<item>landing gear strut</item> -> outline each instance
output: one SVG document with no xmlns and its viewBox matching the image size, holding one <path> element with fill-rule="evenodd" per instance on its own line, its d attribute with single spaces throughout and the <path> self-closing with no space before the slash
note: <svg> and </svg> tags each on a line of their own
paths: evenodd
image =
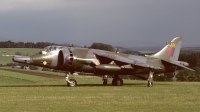
<svg viewBox="0 0 200 112">
<path fill-rule="evenodd" d="M 70 72 L 66 72 L 65 81 L 66 79 L 67 84 L 69 87 L 73 87 L 77 86 L 77 81 L 74 79 L 69 79 L 69 75 L 72 74 Z"/>
<path fill-rule="evenodd" d="M 112 85 L 115 86 L 122 86 L 123 85 L 123 81 L 120 77 L 119 79 L 119 75 L 114 75 L 112 82 Z"/>
<path fill-rule="evenodd" d="M 108 80 L 108 76 L 107 75 L 103 75 L 102 79 L 103 81 L 103 85 L 107 85 L 108 83 L 107 84 Z"/>
<path fill-rule="evenodd" d="M 154 71 L 150 71 L 149 74 L 148 81 L 148 85 L 146 86 L 151 87 L 153 86 L 153 77 Z"/>
</svg>

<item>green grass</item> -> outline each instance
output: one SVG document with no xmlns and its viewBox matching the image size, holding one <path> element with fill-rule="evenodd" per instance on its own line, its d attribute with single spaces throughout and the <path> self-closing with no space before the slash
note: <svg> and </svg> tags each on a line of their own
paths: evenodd
<svg viewBox="0 0 200 112">
<path fill-rule="evenodd" d="M 115 112 L 124 111 L 132 112 L 135 111 L 140 111 L 144 112 L 148 111 L 152 112 L 153 111 L 172 111 L 176 112 L 178 111 L 182 112 L 195 111 L 200 111 L 200 88 L 200 83 L 196 82 L 154 82 L 154 87 L 150 88 L 146 87 L 147 81 L 128 80 L 124 80 L 124 86 L 120 87 L 116 87 L 110 86 L 111 79 L 109 79 L 109 86 L 102 86 L 101 78 L 97 77 L 89 76 L 73 76 L 78 82 L 78 87 L 67 87 L 64 79 L 43 79 L 43 77 L 32 78 L 28 75 L 9 72 L 6 73 L 8 77 L 2 77 L 0 74 L 0 111 L 13 112 L 13 111 L 18 112 L 26 111 L 31 112 L 38 112 L 36 111 L 44 112 L 48 111 L 69 112 L 76 111 L 92 112 L 96 111 L 103 112 L 117 111 Z M 31 80 L 34 82 L 25 82 L 27 80 Z M 4 71 L 0 71 L 1 75 Z M 18 80 L 21 78 L 26 80 Z"/>
<path fill-rule="evenodd" d="M 36 48 L 0 48 L 0 52 L 3 53 L 9 54 L 12 55 L 16 52 L 20 52 L 24 54 L 28 54 L 26 53 L 30 54 L 33 54 L 37 52 L 39 52 L 40 49 Z"/>
<path fill-rule="evenodd" d="M 5 78 L 14 78 L 20 80 L 24 80 L 30 82 L 35 82 L 49 80 L 49 78 L 42 77 L 38 76 L 29 75 L 25 74 L 12 72 L 1 70 L 0 71 L 0 77 Z M 0 84 L 3 82 L 5 81 L 1 81 Z"/>
<path fill-rule="evenodd" d="M 14 55 L 16 51 L 17 52 L 20 52 L 24 54 L 28 54 L 27 53 L 30 55 L 35 54 L 37 51 L 38 53 L 40 49 L 32 48 L 0 48 L 0 64 L 3 64 L 4 65 L 8 63 L 12 63 L 13 61 L 12 60 L 12 56 L 2 56 L 5 55 Z"/>
<path fill-rule="evenodd" d="M 12 57 L 1 56 L 3 55 L 0 53 L 0 64 L 6 65 L 8 63 L 13 63 L 12 58 Z"/>
</svg>

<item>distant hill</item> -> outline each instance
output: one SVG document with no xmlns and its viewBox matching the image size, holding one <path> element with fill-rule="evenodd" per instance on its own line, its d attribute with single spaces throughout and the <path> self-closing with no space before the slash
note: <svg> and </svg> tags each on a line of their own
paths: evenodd
<svg viewBox="0 0 200 112">
<path fill-rule="evenodd" d="M 132 52 L 132 49 L 127 48 L 119 46 L 116 46 L 113 48 L 123 50 L 123 51 L 127 50 L 131 50 Z"/>
<path fill-rule="evenodd" d="M 59 45 L 64 46 L 69 46 L 73 45 L 75 47 L 83 47 L 81 46 L 72 44 L 64 43 L 63 44 L 59 44 Z"/>
<path fill-rule="evenodd" d="M 116 46 L 113 48 L 117 49 L 117 48 L 121 50 L 119 51 L 132 51 L 136 53 L 137 52 L 143 52 L 141 53 L 148 52 L 157 52 L 161 50 L 164 46 L 158 46 L 144 47 L 130 47 L 128 48 L 120 46 Z M 181 53 L 187 53 L 196 52 L 200 52 L 200 47 L 184 47 L 182 48 L 181 49 Z M 66 46 L 70 46 L 70 44 L 66 43 L 60 45 Z M 80 47 L 82 46 L 74 45 L 76 47 Z"/>
<path fill-rule="evenodd" d="M 122 46 L 117 46 L 113 48 L 118 49 L 119 49 L 119 52 L 122 53 L 136 55 L 143 55 L 141 52 L 127 48 L 121 47 Z"/>
<path fill-rule="evenodd" d="M 138 51 L 141 52 L 141 51 L 156 52 L 160 51 L 164 46 L 160 46 L 146 47 L 134 47 L 126 48 L 118 46 L 119 47 L 114 47 L 117 48 L 118 48 L 122 50 Z M 181 53 L 185 52 L 189 53 L 194 52 L 200 52 L 200 47 L 185 47 L 181 48 Z"/>
<path fill-rule="evenodd" d="M 157 52 L 161 50 L 164 46 L 154 46 L 152 47 L 133 47 L 127 48 L 119 47 L 117 48 L 123 49 L 135 51 L 148 51 Z M 200 52 L 200 47 L 184 47 L 180 49 L 183 51 L 187 51 L 196 52 Z"/>
<path fill-rule="evenodd" d="M 70 44 L 66 43 L 62 43 L 64 44 L 60 44 L 58 45 L 65 46 L 70 46 Z"/>
<path fill-rule="evenodd" d="M 185 47 L 181 49 L 181 53 L 189 53 L 196 52 L 200 52 L 200 47 Z"/>
<path fill-rule="evenodd" d="M 164 46 L 153 46 L 151 47 L 133 47 L 127 48 L 135 51 L 147 51 L 156 52 L 161 50 Z"/>
</svg>

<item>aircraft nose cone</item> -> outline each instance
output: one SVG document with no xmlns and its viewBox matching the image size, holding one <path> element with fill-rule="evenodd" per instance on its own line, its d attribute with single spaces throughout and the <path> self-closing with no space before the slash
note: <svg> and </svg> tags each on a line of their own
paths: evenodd
<svg viewBox="0 0 200 112">
<path fill-rule="evenodd" d="M 31 62 L 31 58 L 28 56 L 14 56 L 13 59 L 14 62 L 23 63 L 25 63 L 29 64 Z"/>
</svg>

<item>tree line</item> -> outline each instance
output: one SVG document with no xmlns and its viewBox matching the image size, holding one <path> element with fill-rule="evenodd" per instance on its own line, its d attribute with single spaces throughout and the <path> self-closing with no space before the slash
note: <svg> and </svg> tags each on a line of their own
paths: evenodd
<svg viewBox="0 0 200 112">
<path fill-rule="evenodd" d="M 54 45 L 58 45 L 54 43 L 44 42 L 39 42 L 35 43 L 31 42 L 13 42 L 9 40 L 7 41 L 0 41 L 0 48 L 43 48 L 47 46 Z"/>
<path fill-rule="evenodd" d="M 175 77 L 177 81 L 200 81 L 200 52 L 188 52 L 184 50 L 184 53 L 183 50 L 179 56 L 179 61 L 184 61 L 189 63 L 189 67 L 194 69 L 197 72 L 191 72 L 187 70 L 183 69 L 179 69 L 179 70 Z M 47 46 L 55 45 L 59 45 L 58 44 L 46 42 L 39 42 L 35 43 L 31 42 L 13 42 L 9 40 L 7 41 L 0 41 L 0 48 L 43 48 Z M 97 49 L 109 51 L 115 51 L 115 49 L 112 45 L 100 43 L 94 43 L 89 47 L 87 48 Z M 123 53 L 136 55 L 140 55 L 142 54 L 136 51 L 123 50 L 125 51 L 120 51 Z M 166 78 L 155 77 L 156 79 L 157 80 L 164 81 Z M 168 80 L 169 81 L 170 79 L 166 79 Z M 35 69 L 34 66 L 33 68 Z M 44 70 L 46 70 L 45 68 Z"/>
<path fill-rule="evenodd" d="M 112 45 L 100 43 L 93 43 L 90 47 L 90 48 L 95 49 L 103 50 L 110 51 L 114 51 L 114 49 Z"/>
<path fill-rule="evenodd" d="M 111 45 L 102 43 L 101 43 L 94 43 L 88 48 L 103 50 L 114 52 L 118 50 L 116 49 Z M 126 54 L 135 55 L 143 55 L 143 54 L 137 51 L 127 50 L 119 50 L 118 52 Z"/>
<path fill-rule="evenodd" d="M 36 42 L 38 43 L 30 42 L 13 42 L 9 40 L 7 41 L 0 41 L 0 48 L 44 48 L 48 46 L 55 45 L 59 45 L 59 44 L 47 42 Z M 110 51 L 114 52 L 115 50 L 115 49 L 112 45 L 101 43 L 93 43 L 92 45 L 87 48 L 98 49 L 103 50 Z M 143 55 L 140 52 L 127 50 L 123 50 L 122 52 L 121 50 L 121 53 L 139 55 Z M 87 46 L 85 45 L 84 47 L 86 48 Z"/>
<path fill-rule="evenodd" d="M 194 67 L 193 70 L 194 68 L 195 72 L 190 71 L 185 69 L 179 70 L 175 77 L 176 77 L 176 81 L 185 81 L 189 82 L 187 81 L 192 82 L 200 82 L 200 67 Z"/>
<path fill-rule="evenodd" d="M 189 63 L 189 67 L 191 68 L 196 67 L 200 67 L 200 52 L 193 52 L 189 53 L 185 52 L 186 53 L 181 53 L 179 56 L 179 61 L 184 61 Z"/>
<path fill-rule="evenodd" d="M 175 77 L 176 77 L 176 80 L 179 81 L 185 81 L 196 82 L 200 82 L 200 52 L 196 52 L 184 51 L 186 52 L 182 52 L 179 57 L 179 61 L 184 61 L 189 63 L 189 67 L 195 70 L 195 72 L 192 72 L 188 70 L 184 69 L 179 70 Z"/>
</svg>

